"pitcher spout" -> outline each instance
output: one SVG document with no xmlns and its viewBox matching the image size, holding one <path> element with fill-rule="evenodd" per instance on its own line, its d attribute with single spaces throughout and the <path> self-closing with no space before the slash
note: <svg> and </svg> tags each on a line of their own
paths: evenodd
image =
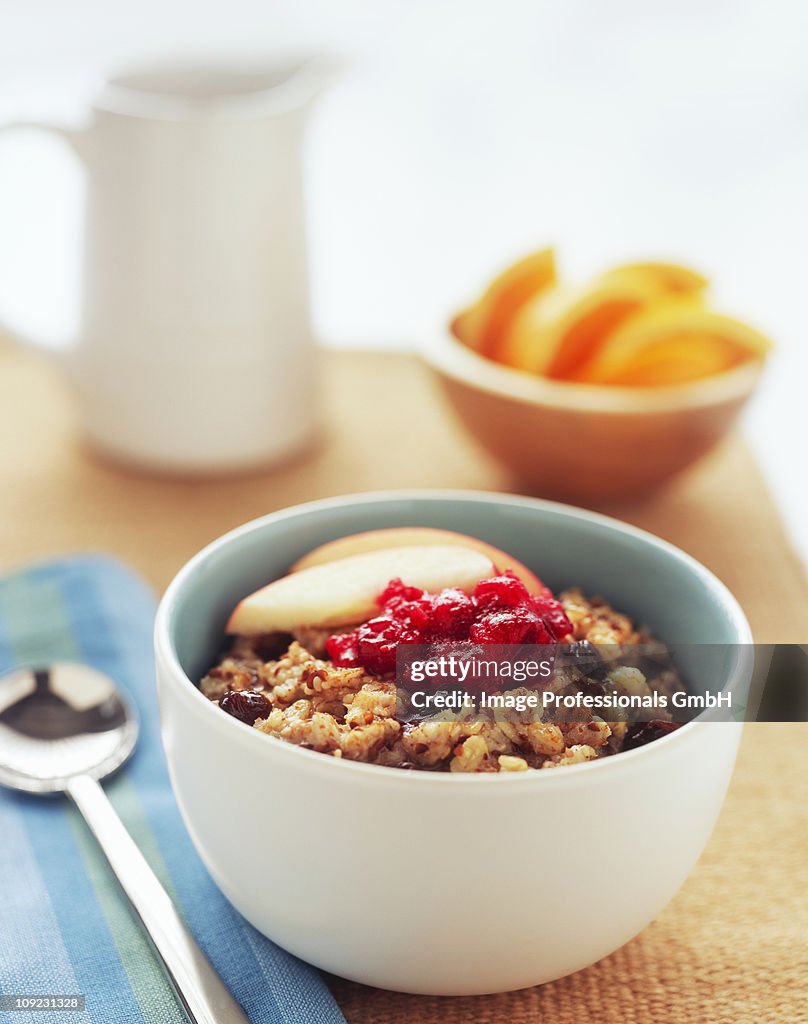
<svg viewBox="0 0 808 1024">
<path fill-rule="evenodd" d="M 114 76 L 107 84 L 94 105 L 98 109 L 141 118 L 172 120 L 266 116 L 305 107 L 344 72 L 346 64 L 337 57 L 322 52 L 302 55 L 277 55 L 258 60 L 231 59 L 213 62 L 173 62 L 137 67 Z"/>
<path fill-rule="evenodd" d="M 295 62 L 290 62 L 288 76 L 275 87 L 279 93 L 285 92 L 299 104 L 304 105 L 316 99 L 344 75 L 347 69 L 347 61 L 333 53 L 318 53 L 299 59 Z"/>
</svg>

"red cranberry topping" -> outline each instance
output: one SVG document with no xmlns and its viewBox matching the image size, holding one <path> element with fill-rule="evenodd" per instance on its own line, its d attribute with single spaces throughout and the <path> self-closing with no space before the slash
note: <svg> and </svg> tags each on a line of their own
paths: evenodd
<svg viewBox="0 0 808 1024">
<path fill-rule="evenodd" d="M 382 675 L 395 671 L 396 649 L 399 643 L 418 643 L 420 635 L 407 619 L 401 620 L 388 616 L 380 616 L 362 625 L 356 630 L 358 659 L 360 664 L 373 674 Z"/>
<path fill-rule="evenodd" d="M 431 600 L 431 614 L 427 631 L 430 636 L 436 639 L 463 639 L 469 636 L 469 631 L 474 621 L 477 610 L 472 598 L 457 588 L 446 588 L 433 596 Z"/>
<path fill-rule="evenodd" d="M 262 694 L 254 691 L 236 691 L 230 690 L 219 700 L 219 706 L 230 715 L 251 726 L 259 719 L 267 717 L 271 709 L 270 701 Z"/>
<path fill-rule="evenodd" d="M 401 579 L 395 579 L 390 581 L 385 589 L 379 597 L 379 604 L 384 607 L 391 606 L 395 606 L 393 602 L 402 601 L 416 601 L 424 596 L 424 591 L 417 587 L 405 585 Z"/>
<path fill-rule="evenodd" d="M 355 632 L 331 635 L 328 639 L 326 645 L 328 655 L 334 663 L 344 667 L 359 667 L 360 663 L 357 646 L 357 638 Z"/>
<path fill-rule="evenodd" d="M 516 576 L 508 575 L 500 575 L 480 581 L 475 588 L 474 597 L 476 606 L 481 610 L 490 608 L 517 607 L 524 605 L 527 592 L 525 586 Z"/>
<path fill-rule="evenodd" d="M 518 607 L 486 611 L 471 628 L 470 637 L 475 643 L 486 644 L 545 644 L 553 642 L 551 635 L 537 613 L 531 607 Z"/>
<path fill-rule="evenodd" d="M 468 595 L 456 588 L 447 588 L 434 595 L 396 580 L 390 582 L 379 598 L 380 614 L 351 632 L 333 635 L 327 641 L 327 653 L 335 664 L 346 667 L 363 667 L 378 676 L 395 672 L 397 646 L 402 643 L 423 644 L 445 641 L 456 642 L 471 641 L 478 644 L 556 644 L 573 629 L 560 603 L 546 589 L 539 595 L 531 595 L 521 581 L 510 571 L 479 582 L 473 594 Z"/>
</svg>

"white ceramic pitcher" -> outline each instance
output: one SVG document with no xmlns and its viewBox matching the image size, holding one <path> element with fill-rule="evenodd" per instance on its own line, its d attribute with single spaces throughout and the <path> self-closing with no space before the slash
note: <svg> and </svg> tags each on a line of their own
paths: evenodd
<svg viewBox="0 0 808 1024">
<path fill-rule="evenodd" d="M 316 429 L 316 364 L 309 309 L 302 170 L 303 133 L 310 104 L 334 73 L 330 62 L 318 58 L 259 68 L 171 66 L 134 70 L 109 80 L 94 103 L 89 124 L 82 131 L 38 124 L 10 125 L 55 131 L 72 146 L 86 168 L 88 182 L 82 314 L 79 336 L 64 358 L 76 392 L 83 431 L 96 447 L 116 458 L 167 472 L 219 472 L 272 461 L 304 445 Z"/>
</svg>

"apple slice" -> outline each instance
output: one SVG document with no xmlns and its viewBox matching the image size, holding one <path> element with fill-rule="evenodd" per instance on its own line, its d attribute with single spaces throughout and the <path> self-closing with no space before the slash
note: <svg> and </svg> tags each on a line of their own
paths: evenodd
<svg viewBox="0 0 808 1024">
<path fill-rule="evenodd" d="M 318 565 L 368 552 L 414 546 L 444 546 L 461 547 L 487 555 L 498 572 L 510 570 L 522 581 L 530 593 L 536 594 L 545 593 L 546 587 L 527 567 L 505 552 L 477 538 L 446 530 L 426 527 L 399 527 L 364 532 L 342 537 L 317 547 L 294 563 L 290 571 L 294 573 Z"/>
<path fill-rule="evenodd" d="M 251 635 L 281 631 L 288 632 L 303 626 L 340 626 L 358 623 L 372 617 L 378 610 L 378 597 L 392 579 L 400 578 L 406 584 L 432 591 L 454 586 L 471 593 L 478 581 L 495 574 L 492 560 L 481 552 L 458 546 L 421 545 L 366 552 L 304 569 L 276 580 L 245 598 L 236 607 L 227 624 L 226 631 L 232 634 Z"/>
</svg>

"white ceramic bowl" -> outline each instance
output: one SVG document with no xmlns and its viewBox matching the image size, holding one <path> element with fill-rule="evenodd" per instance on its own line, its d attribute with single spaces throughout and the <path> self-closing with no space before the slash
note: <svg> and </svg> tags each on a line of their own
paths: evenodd
<svg viewBox="0 0 808 1024">
<path fill-rule="evenodd" d="M 224 714 L 193 685 L 221 648 L 223 623 L 235 600 L 284 570 L 296 557 L 322 541 L 364 529 L 407 524 L 441 526 L 479 535 L 531 565 L 553 587 L 577 582 L 644 620 L 665 640 L 748 645 L 752 638 L 742 610 L 719 581 L 684 553 L 632 527 L 581 510 L 525 498 L 440 492 L 340 498 L 292 508 L 245 525 L 212 543 L 181 570 L 162 600 L 156 627 L 156 654 L 163 737 L 174 791 L 194 844 L 223 893 L 258 930 L 298 956 L 328 971 L 371 985 L 414 993 L 475 994 L 516 989 L 555 979 L 587 966 L 620 947 L 645 927 L 673 896 L 697 862 L 718 816 L 735 760 L 740 726 L 696 721 L 647 746 L 596 762 L 547 771 L 475 776 L 421 773 L 341 761 L 273 739 Z M 736 686 L 739 667 L 720 683 Z"/>
</svg>

